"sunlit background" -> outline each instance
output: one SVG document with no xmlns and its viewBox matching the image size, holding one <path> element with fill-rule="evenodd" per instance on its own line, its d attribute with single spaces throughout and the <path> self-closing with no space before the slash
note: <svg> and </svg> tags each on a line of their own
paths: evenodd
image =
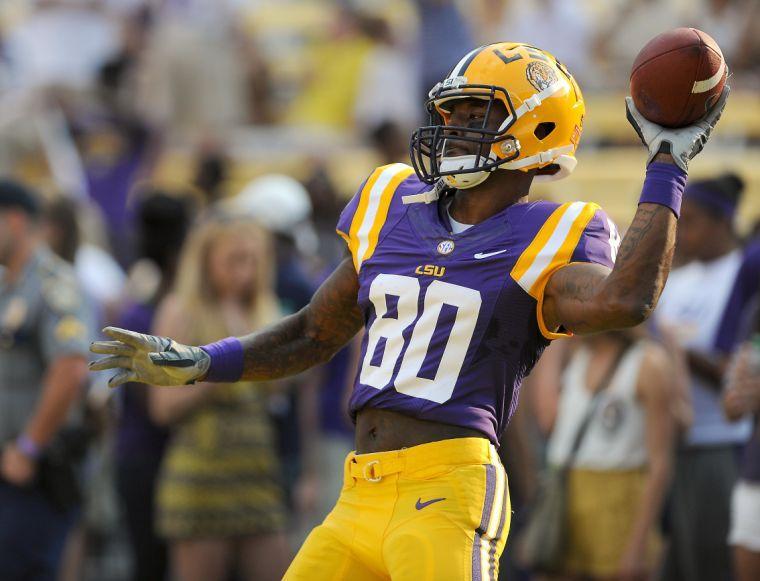
<svg viewBox="0 0 760 581">
<path fill-rule="evenodd" d="M 641 47 L 658 32 L 680 26 L 695 26 L 711 35 L 719 43 L 730 69 L 732 93 L 723 118 L 703 154 L 691 164 L 693 177 L 735 172 L 747 183 L 739 214 L 742 234 L 751 232 L 760 213 L 760 2 L 751 0 L 0 0 L 0 173 L 32 185 L 48 199 L 74 199 L 83 242 L 115 260 L 90 257 L 90 289 L 103 306 L 103 321 L 113 321 L 126 289 L 134 296 L 150 295 L 151 274 L 135 266 L 136 208 L 152 191 L 195 200 L 195 211 L 239 194 L 257 176 L 274 173 L 288 174 L 304 184 L 312 207 L 300 203 L 298 191 L 259 211 L 274 232 L 292 235 L 312 283 L 317 284 L 345 250 L 333 230 L 341 208 L 375 166 L 407 160 L 410 131 L 425 122 L 423 102 L 427 93 L 470 48 L 493 41 L 525 41 L 554 53 L 576 77 L 584 93 L 587 112 L 576 171 L 568 179 L 532 188 L 531 195 L 561 201 L 581 199 L 598 203 L 625 228 L 634 213 L 644 174 L 645 151 L 625 119 L 624 102 L 631 64 Z M 81 523 L 67 550 L 67 579 L 126 580 L 129 569 L 123 521 L 111 479 L 113 435 L 106 425 L 85 465 L 86 497 Z M 315 522 L 299 513 L 299 506 L 317 506 L 325 488 L 310 488 L 298 480 L 298 458 L 282 455 L 293 516 L 288 529 L 294 549 Z M 297 405 L 316 406 L 314 393 L 305 388 L 301 404 L 279 391 L 269 397 L 268 412 L 280 422 L 280 434 L 289 433 Z M 92 390 L 88 396 L 95 409 L 108 398 L 108 389 Z M 340 426 L 341 450 L 350 449 L 350 426 Z M 334 473 L 340 487 L 340 451 Z M 338 409 L 342 387 L 331 405 Z M 283 304 L 283 313 L 299 307 Z"/>
<path fill-rule="evenodd" d="M 692 170 L 694 175 L 726 170 L 738 171 L 749 184 L 740 216 L 748 223 L 760 209 L 760 158 L 757 147 L 760 130 L 758 19 L 750 16 L 755 1 L 538 0 L 532 3 L 503 0 L 446 1 L 442 0 L 38 0 L 3 0 L 0 4 L 0 169 L 32 180 L 50 194 L 61 193 L 93 199 L 103 207 L 110 227 L 129 228 L 111 215 L 144 182 L 196 187 L 205 199 L 235 194 L 253 177 L 264 172 L 285 172 L 305 181 L 323 168 L 343 198 L 351 195 L 373 167 L 390 160 L 405 161 L 409 131 L 423 120 L 422 95 L 472 46 L 506 39 L 528 42 L 555 53 L 579 80 L 587 101 L 587 114 L 577 172 L 570 179 L 534 190 L 536 194 L 562 200 L 579 198 L 596 201 L 623 222 L 632 217 L 644 156 L 624 118 L 623 103 L 631 62 L 644 43 L 658 32 L 678 26 L 695 26 L 714 36 L 731 67 L 734 92 L 715 136 Z M 199 180 L 204 162 L 218 161 L 218 175 Z"/>
</svg>

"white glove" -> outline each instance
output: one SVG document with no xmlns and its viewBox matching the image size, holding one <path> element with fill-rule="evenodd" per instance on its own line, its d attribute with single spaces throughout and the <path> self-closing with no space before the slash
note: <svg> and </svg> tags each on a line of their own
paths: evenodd
<svg viewBox="0 0 760 581">
<path fill-rule="evenodd" d="M 627 118 L 649 151 L 648 163 L 652 161 L 657 153 L 670 153 L 674 159 L 675 163 L 684 171 L 688 171 L 688 162 L 701 151 L 708 139 L 712 130 L 720 118 L 731 88 L 726 84 L 719 99 L 703 117 L 692 125 L 675 129 L 666 128 L 647 120 L 636 108 L 631 97 L 626 97 Z"/>
<path fill-rule="evenodd" d="M 142 334 L 114 327 L 107 327 L 102 331 L 114 340 L 94 342 L 90 347 L 90 352 L 109 356 L 91 363 L 89 369 L 95 371 L 115 369 L 120 371 L 107 382 L 110 387 L 115 387 L 128 382 L 139 382 L 162 386 L 170 386 L 187 385 L 206 375 L 210 365 L 210 356 L 200 348 L 180 344 L 169 338 Z"/>
</svg>

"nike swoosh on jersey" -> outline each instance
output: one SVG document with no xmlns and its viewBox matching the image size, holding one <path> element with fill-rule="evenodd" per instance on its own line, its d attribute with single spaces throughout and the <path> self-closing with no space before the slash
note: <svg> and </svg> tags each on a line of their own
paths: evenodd
<svg viewBox="0 0 760 581">
<path fill-rule="evenodd" d="M 444 498 L 435 498 L 428 501 L 422 502 L 420 497 L 418 499 L 415 506 L 417 510 L 420 510 L 430 505 L 431 504 L 446 500 L 445 496 Z"/>
<path fill-rule="evenodd" d="M 477 259 L 482 259 L 490 257 L 496 255 L 504 253 L 508 250 L 507 249 L 503 249 L 503 250 L 493 252 L 483 253 L 478 253 L 474 254 L 474 258 Z"/>
</svg>

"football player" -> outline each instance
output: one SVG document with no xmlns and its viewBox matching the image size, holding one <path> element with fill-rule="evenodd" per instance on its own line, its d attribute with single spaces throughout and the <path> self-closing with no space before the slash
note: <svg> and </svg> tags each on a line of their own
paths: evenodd
<svg viewBox="0 0 760 581">
<path fill-rule="evenodd" d="M 315 294 L 309 306 L 263 332 L 197 347 L 114 328 L 104 330 L 113 340 L 95 343 L 91 350 L 108 356 L 92 365 L 92 369 L 118 369 L 111 386 L 136 380 L 157 385 L 272 379 L 294 374 L 325 361 L 365 326 L 362 360 L 350 406 L 356 425 L 356 450 L 346 458 L 343 490 L 334 511 L 309 536 L 285 576 L 290 579 L 494 579 L 509 528 L 510 508 L 505 474 L 495 450 L 517 402 L 520 383 L 550 341 L 567 335 L 635 326 L 647 318 L 657 303 L 670 267 L 688 161 L 701 150 L 723 108 L 727 94 L 695 125 L 670 131 L 646 121 L 627 99 L 628 117 L 650 152 L 638 212 L 621 244 L 612 220 L 594 203 L 529 202 L 528 193 L 533 181 L 563 178 L 574 169 L 585 109 L 580 89 L 566 68 L 550 54 L 526 44 L 498 43 L 477 48 L 465 55 L 429 95 L 430 124 L 412 134 L 412 167 L 398 163 L 375 169 L 344 210 L 336 227 L 352 253 Z"/>
</svg>

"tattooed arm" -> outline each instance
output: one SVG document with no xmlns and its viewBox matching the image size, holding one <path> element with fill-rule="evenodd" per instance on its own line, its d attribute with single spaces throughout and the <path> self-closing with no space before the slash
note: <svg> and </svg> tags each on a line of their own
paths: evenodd
<svg viewBox="0 0 760 581">
<path fill-rule="evenodd" d="M 552 276 L 546 286 L 543 305 L 543 315 L 548 329 L 555 329 L 561 326 L 575 333 L 582 334 L 635 326 L 646 320 L 653 311 L 662 292 L 671 266 L 675 242 L 676 217 L 667 206 L 649 203 L 641 203 L 621 245 L 614 268 L 610 270 L 602 266 L 588 263 L 575 263 L 559 270 Z M 656 161 L 673 161 L 670 155 L 658 154 Z"/>
<path fill-rule="evenodd" d="M 89 364 L 92 371 L 113 369 L 117 372 L 109 381 L 109 386 L 114 387 L 129 382 L 140 382 L 163 386 L 183 386 L 197 381 L 222 382 L 236 381 L 240 379 L 261 380 L 275 379 L 295 374 L 326 361 L 356 334 L 363 324 L 362 314 L 357 302 L 359 284 L 357 274 L 350 259 L 345 259 L 317 291 L 310 304 L 297 313 L 260 332 L 237 339 L 229 338 L 200 348 L 181 344 L 168 337 L 148 335 L 109 326 L 102 331 L 112 340 L 95 342 L 90 346 L 91 352 L 107 356 Z M 216 373 L 212 363 L 215 355 L 218 363 Z"/>
<path fill-rule="evenodd" d="M 676 217 L 680 203 L 680 194 L 662 186 L 642 192 L 643 197 L 632 223 L 623 241 L 613 271 L 589 264 L 573 264 L 555 272 L 545 288 L 542 316 L 549 330 L 562 326 L 576 333 L 588 333 L 634 326 L 644 321 L 653 311 L 661 294 L 671 265 L 675 241 Z M 721 115 L 730 91 L 729 87 L 725 86 L 719 99 L 704 116 L 691 125 L 675 129 L 662 127 L 646 119 L 636 108 L 631 97 L 626 98 L 627 118 L 649 152 L 648 163 L 657 162 L 677 165 L 685 177 L 689 161 L 701 151 Z M 659 180 L 663 178 L 663 170 L 658 168 Z"/>
<path fill-rule="evenodd" d="M 345 259 L 314 295 L 310 304 L 297 313 L 260 332 L 241 338 L 244 350 L 244 379 L 255 380 L 273 379 L 296 374 L 329 359 L 359 331 L 363 324 L 363 315 L 357 303 L 358 278 L 351 259 Z"/>
</svg>

